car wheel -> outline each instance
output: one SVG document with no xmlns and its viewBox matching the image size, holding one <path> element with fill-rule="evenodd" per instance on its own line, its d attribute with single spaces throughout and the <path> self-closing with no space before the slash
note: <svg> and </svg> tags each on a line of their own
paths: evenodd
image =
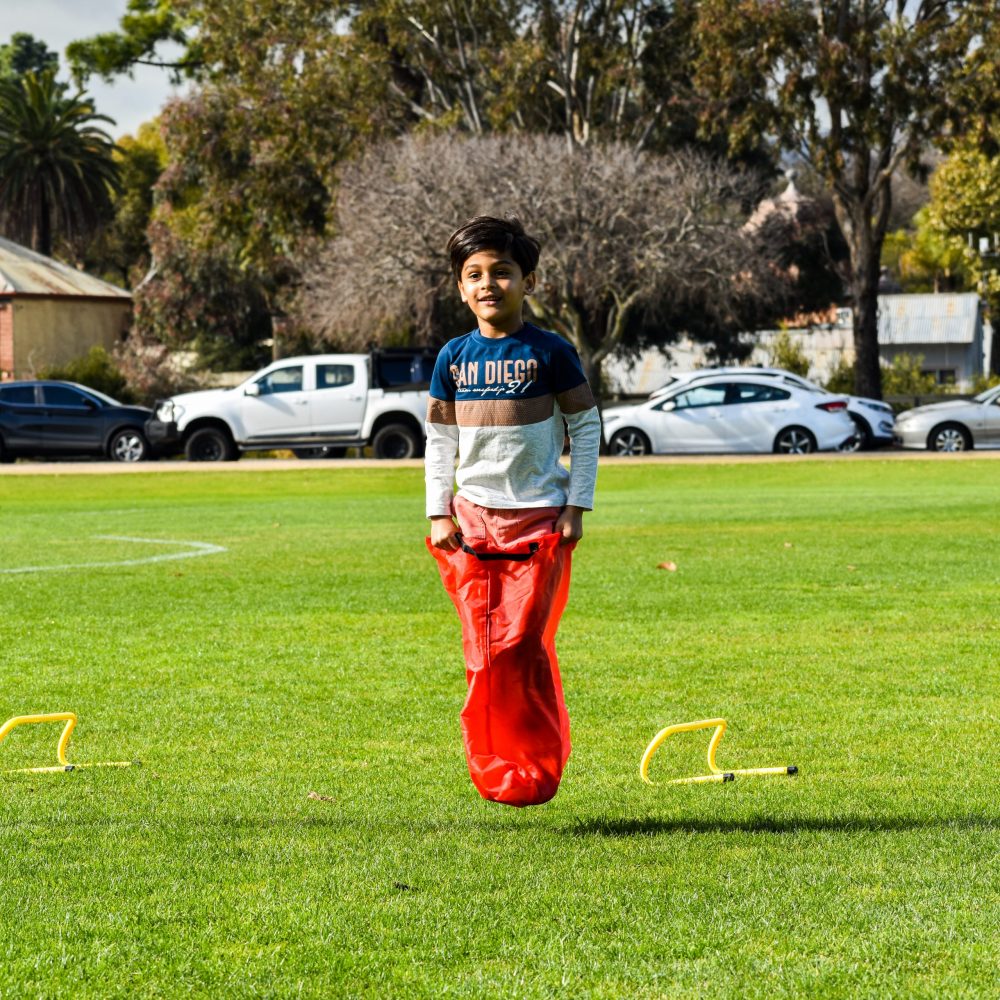
<svg viewBox="0 0 1000 1000">
<path fill-rule="evenodd" d="M 652 454 L 652 448 L 648 437 L 640 430 L 633 428 L 623 428 L 614 432 L 609 441 L 609 453 L 614 456 L 630 457 Z"/>
<path fill-rule="evenodd" d="M 933 429 L 928 437 L 927 444 L 928 450 L 943 452 L 957 452 L 971 450 L 973 443 L 971 436 L 967 429 L 957 424 L 943 424 Z"/>
<path fill-rule="evenodd" d="M 195 431 L 188 440 L 185 447 L 185 454 L 188 461 L 197 462 L 222 461 L 233 461 L 239 456 L 232 440 L 226 432 L 218 428 L 208 427 Z"/>
<path fill-rule="evenodd" d="M 109 441 L 108 450 L 108 455 L 111 460 L 118 462 L 133 463 L 145 460 L 149 454 L 149 446 L 147 440 L 141 432 L 133 428 L 123 428 L 113 434 Z"/>
<path fill-rule="evenodd" d="M 408 425 L 398 423 L 383 426 L 375 435 L 372 441 L 372 449 L 374 457 L 378 459 L 411 459 L 418 455 L 420 444 L 416 433 Z"/>
<path fill-rule="evenodd" d="M 342 458 L 346 455 L 347 447 L 318 446 L 314 447 L 292 449 L 292 452 L 295 457 L 301 459 L 327 459 Z"/>
<path fill-rule="evenodd" d="M 775 439 L 773 451 L 777 453 L 786 454 L 808 454 L 816 451 L 816 440 L 806 428 L 794 426 L 782 430 Z"/>
<path fill-rule="evenodd" d="M 855 434 L 839 446 L 837 450 L 846 453 L 851 453 L 871 449 L 873 440 L 870 429 L 864 420 L 851 414 L 851 418 L 855 425 Z"/>
</svg>

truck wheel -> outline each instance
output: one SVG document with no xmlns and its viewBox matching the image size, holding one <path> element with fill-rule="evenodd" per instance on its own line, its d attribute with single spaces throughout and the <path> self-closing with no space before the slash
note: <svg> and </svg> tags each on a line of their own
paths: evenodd
<svg viewBox="0 0 1000 1000">
<path fill-rule="evenodd" d="M 405 424 L 398 423 L 384 425 L 375 435 L 372 441 L 373 456 L 378 459 L 409 459 L 418 456 L 420 445 L 416 432 Z"/>
<path fill-rule="evenodd" d="M 227 433 L 218 428 L 212 427 L 207 427 L 195 431 L 188 440 L 185 446 L 185 454 L 188 461 L 233 461 L 238 457 L 238 453 L 232 440 Z"/>
</svg>

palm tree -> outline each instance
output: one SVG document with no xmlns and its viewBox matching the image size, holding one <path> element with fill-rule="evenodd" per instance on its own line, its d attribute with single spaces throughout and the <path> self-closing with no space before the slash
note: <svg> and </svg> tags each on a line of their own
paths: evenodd
<svg viewBox="0 0 1000 1000">
<path fill-rule="evenodd" d="M 19 79 L 0 81 L 0 232 L 46 255 L 51 255 L 54 232 L 70 238 L 91 234 L 111 215 L 112 195 L 120 192 L 119 168 L 111 155 L 116 148 L 111 138 L 95 122 L 115 123 L 107 116 L 96 114 L 92 103 L 82 92 L 67 98 L 64 85 L 56 83 L 54 70 L 28 73 Z"/>
</svg>

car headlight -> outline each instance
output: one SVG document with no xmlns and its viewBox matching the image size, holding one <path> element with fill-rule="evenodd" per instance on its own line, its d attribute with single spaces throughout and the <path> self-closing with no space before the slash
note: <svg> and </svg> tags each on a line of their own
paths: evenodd
<svg viewBox="0 0 1000 1000">
<path fill-rule="evenodd" d="M 866 402 L 861 405 L 871 411 L 882 414 L 893 414 L 892 408 L 889 405 L 877 403 Z"/>
<path fill-rule="evenodd" d="M 157 419 L 165 423 L 175 422 L 184 412 L 183 408 L 170 400 L 166 400 L 157 404 L 155 412 Z"/>
</svg>

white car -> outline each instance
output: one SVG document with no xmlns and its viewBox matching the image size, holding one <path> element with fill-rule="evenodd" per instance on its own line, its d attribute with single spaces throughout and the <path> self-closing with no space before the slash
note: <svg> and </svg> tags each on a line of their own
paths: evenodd
<svg viewBox="0 0 1000 1000">
<path fill-rule="evenodd" d="M 730 374 L 715 374 L 690 381 L 680 381 L 672 388 L 638 405 L 609 408 L 604 411 L 604 435 L 611 455 L 628 456 L 658 453 L 735 453 L 744 452 L 801 454 L 836 449 L 856 434 L 854 423 L 848 413 L 846 397 L 823 393 L 819 399 L 817 393 L 769 378 Z"/>
<path fill-rule="evenodd" d="M 880 400 L 846 394 L 849 414 L 856 425 L 856 436 L 844 445 L 841 450 L 859 450 L 892 444 L 894 440 L 894 414 L 891 406 Z M 756 375 L 778 379 L 784 383 L 820 394 L 835 395 L 804 377 L 784 369 L 769 367 L 745 366 L 733 366 L 700 369 L 688 372 L 674 373 L 665 385 L 651 393 L 649 398 L 658 397 L 674 388 L 681 381 L 686 383 L 720 374 Z"/>
<path fill-rule="evenodd" d="M 1000 385 L 990 388 L 971 399 L 945 401 L 917 407 L 899 414 L 896 420 L 896 439 L 903 448 L 924 449 L 948 452 L 962 451 L 974 448 L 1000 448 Z"/>
</svg>

